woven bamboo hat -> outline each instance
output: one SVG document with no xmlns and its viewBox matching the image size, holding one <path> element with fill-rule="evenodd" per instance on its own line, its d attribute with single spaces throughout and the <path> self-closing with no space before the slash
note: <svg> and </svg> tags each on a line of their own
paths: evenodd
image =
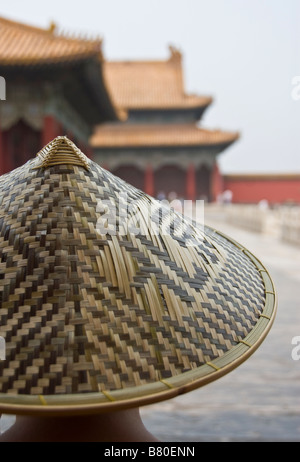
<svg viewBox="0 0 300 462">
<path fill-rule="evenodd" d="M 6 358 L 0 362 L 0 413 L 43 415 L 66 415 L 104 412 L 148 404 L 184 393 L 217 379 L 237 366 L 252 354 L 268 333 L 275 315 L 276 301 L 275 289 L 267 270 L 255 256 L 231 239 L 210 228 L 199 229 L 190 221 L 106 171 L 90 160 L 67 137 L 58 137 L 23 166 L 0 178 L 0 336 L 5 340 Z"/>
</svg>

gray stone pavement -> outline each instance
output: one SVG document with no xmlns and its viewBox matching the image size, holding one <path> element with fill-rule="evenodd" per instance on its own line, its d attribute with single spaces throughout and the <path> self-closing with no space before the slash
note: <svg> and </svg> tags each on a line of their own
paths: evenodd
<svg viewBox="0 0 300 462">
<path fill-rule="evenodd" d="M 300 248 L 281 243 L 273 236 L 260 235 L 233 227 L 224 222 L 222 214 L 216 214 L 205 210 L 205 223 L 212 226 L 238 241 L 256 255 L 268 269 L 274 281 L 278 295 L 278 309 L 276 318 L 270 333 L 259 348 L 249 359 L 236 369 L 217 381 L 199 389 L 168 401 L 146 407 L 140 410 L 145 426 L 162 441 L 180 442 L 191 441 L 220 441 L 262 441 L 266 442 L 285 441 L 300 441 L 300 361 L 294 361 L 291 355 L 292 347 L 291 341 L 294 336 L 300 336 Z"/>
<path fill-rule="evenodd" d="M 277 316 L 269 334 L 261 346 L 246 362 L 224 377 L 202 388 L 171 400 L 145 407 L 140 410 L 145 426 L 161 441 L 175 442 L 236 441 L 300 441 L 300 361 L 293 361 L 291 356 L 292 346 L 291 341 L 294 336 L 300 336 L 300 248 L 287 245 L 280 242 L 273 236 L 264 236 L 235 228 L 224 222 L 222 214 L 206 211 L 205 216 L 206 223 L 227 234 L 238 241 L 260 258 L 271 274 L 277 289 L 279 302 Z M 8 419 L 3 419 L 2 428 L 8 423 Z"/>
</svg>

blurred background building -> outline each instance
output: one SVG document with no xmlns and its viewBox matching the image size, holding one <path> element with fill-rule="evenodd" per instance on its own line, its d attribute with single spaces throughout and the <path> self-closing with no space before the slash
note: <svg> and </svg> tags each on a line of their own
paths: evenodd
<svg viewBox="0 0 300 462">
<path fill-rule="evenodd" d="M 51 24 L 47 30 L 0 18 L 0 74 L 7 81 L 7 97 L 0 105 L 0 174 L 5 173 L 21 165 L 46 144 L 58 135 L 67 135 L 88 155 L 105 168 L 152 196 L 160 198 L 203 199 L 208 202 L 227 201 L 238 203 L 256 203 L 264 200 L 270 203 L 300 203 L 300 175 L 241 175 L 222 175 L 218 166 L 218 156 L 239 138 L 239 134 L 217 130 L 209 130 L 201 127 L 202 116 L 212 102 L 212 97 L 185 93 L 182 52 L 171 46 L 169 59 L 159 61 L 108 61 L 103 57 L 101 40 L 91 40 L 66 36 L 57 32 L 55 24 Z"/>
<path fill-rule="evenodd" d="M 170 58 L 163 61 L 104 62 L 104 74 L 107 87 L 115 106 L 123 112 L 125 121 L 118 123 L 108 123 L 97 127 L 91 141 L 95 154 L 95 159 L 117 175 L 150 195 L 158 197 L 178 197 L 191 200 L 200 199 L 213 202 L 221 191 L 220 175 L 216 157 L 238 138 L 238 133 L 230 133 L 203 129 L 198 126 L 205 111 L 212 102 L 212 97 L 186 94 L 184 86 L 182 56 L 179 50 L 170 46 Z"/>
<path fill-rule="evenodd" d="M 95 126 L 104 121 L 119 120 L 107 91 L 103 79 L 101 41 L 91 41 L 65 37 L 56 33 L 55 25 L 51 24 L 48 30 L 41 29 L 0 18 L 0 74 L 6 79 L 6 101 L 2 101 L 0 105 L 0 173 L 5 173 L 23 164 L 55 137 L 59 135 L 68 135 L 87 155 L 92 155 L 89 140 Z"/>
</svg>

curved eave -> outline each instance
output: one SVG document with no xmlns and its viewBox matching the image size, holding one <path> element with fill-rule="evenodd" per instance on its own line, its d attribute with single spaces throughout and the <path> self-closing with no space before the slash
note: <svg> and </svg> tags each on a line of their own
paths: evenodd
<svg viewBox="0 0 300 462">
<path fill-rule="evenodd" d="M 0 59 L 0 67 L 9 69 L 16 68 L 32 68 L 30 67 L 38 68 L 46 66 L 51 66 L 59 64 L 62 65 L 66 64 L 75 63 L 86 60 L 96 58 L 100 52 L 95 52 L 93 53 L 84 53 L 65 55 L 55 57 L 47 58 L 42 59 L 34 57 L 29 57 L 21 59 Z"/>
<path fill-rule="evenodd" d="M 132 141 L 128 139 L 126 141 L 126 135 L 121 137 L 118 139 L 117 129 L 114 134 L 110 136 L 110 140 L 113 136 L 113 141 L 105 141 L 96 131 L 90 139 L 90 144 L 92 148 L 100 150 L 101 149 L 109 149 L 113 150 L 122 149 L 146 149 L 159 148 L 163 149 L 186 148 L 218 148 L 219 153 L 220 152 L 226 149 L 240 138 L 240 133 L 229 133 L 231 134 L 224 133 L 224 136 L 217 139 L 211 139 L 211 141 L 203 140 L 188 140 L 184 137 L 175 139 L 161 140 L 149 139 L 144 141 L 138 140 Z M 101 132 L 101 127 L 98 131 Z"/>
<path fill-rule="evenodd" d="M 108 93 L 103 79 L 102 60 L 102 55 L 98 53 L 87 54 L 87 53 L 61 57 L 51 60 L 47 59 L 41 60 L 27 60 L 11 62 L 8 66 L 0 60 L 0 73 L 6 77 L 8 82 L 12 83 L 14 78 L 18 79 L 21 76 L 27 76 L 30 82 L 35 75 L 39 79 L 55 82 L 59 81 L 63 84 L 64 81 L 70 77 L 72 81 L 66 84 L 65 94 L 72 93 L 69 87 L 76 87 L 75 96 L 70 95 L 73 100 L 73 104 L 77 111 L 83 115 L 90 124 L 95 125 L 105 122 L 114 122 L 123 120 L 114 105 Z M 61 71 L 63 74 L 56 73 Z"/>
<path fill-rule="evenodd" d="M 155 144 L 149 145 L 151 144 L 129 145 L 131 144 L 125 145 L 97 145 L 91 144 L 92 149 L 109 149 L 113 150 L 126 149 L 153 149 L 151 148 L 160 149 L 174 149 L 178 148 L 183 149 L 197 148 L 202 149 L 209 149 L 218 148 L 218 152 L 221 152 L 229 147 L 234 141 L 224 143 L 224 142 L 205 144 L 186 144 L 188 143 L 182 144 Z"/>
<path fill-rule="evenodd" d="M 97 59 L 90 61 L 91 65 L 87 67 L 85 73 L 88 84 L 90 88 L 96 96 L 95 102 L 98 102 L 99 108 L 106 107 L 105 119 L 101 122 L 118 122 L 123 120 L 118 110 L 114 104 L 106 87 L 105 80 L 103 75 L 102 56 L 98 54 Z M 97 124 L 97 120 L 93 123 Z M 93 104 L 93 101 L 90 103 Z"/>
<path fill-rule="evenodd" d="M 168 111 L 166 110 L 179 111 L 192 109 L 199 110 L 203 110 L 210 106 L 213 102 L 213 98 L 208 97 L 207 99 L 201 98 L 197 101 L 189 102 L 181 101 L 183 102 L 174 102 L 174 103 L 170 101 L 169 103 L 161 104 L 158 102 L 154 102 L 156 103 L 151 105 L 149 104 L 130 104 L 119 107 L 126 108 L 126 110 L 141 111 Z"/>
</svg>

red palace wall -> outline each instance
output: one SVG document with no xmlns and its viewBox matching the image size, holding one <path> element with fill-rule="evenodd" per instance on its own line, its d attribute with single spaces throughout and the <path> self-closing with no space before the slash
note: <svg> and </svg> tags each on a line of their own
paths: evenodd
<svg viewBox="0 0 300 462">
<path fill-rule="evenodd" d="M 260 175 L 256 176 L 238 175 L 224 175 L 224 190 L 230 190 L 232 193 L 232 203 L 257 203 L 262 200 L 266 200 L 271 204 L 296 203 L 300 203 L 300 174 L 298 175 Z"/>
</svg>

